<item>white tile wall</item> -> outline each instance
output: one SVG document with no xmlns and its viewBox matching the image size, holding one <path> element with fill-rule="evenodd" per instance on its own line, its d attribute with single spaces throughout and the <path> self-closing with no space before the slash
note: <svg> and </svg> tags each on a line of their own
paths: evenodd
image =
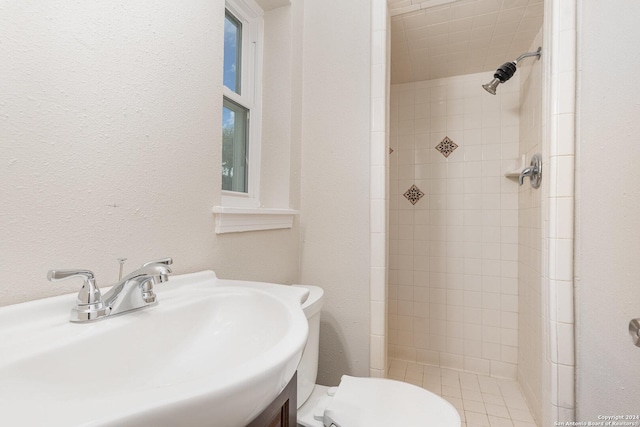
<svg viewBox="0 0 640 427">
<path fill-rule="evenodd" d="M 573 272 L 574 218 L 575 75 L 576 65 L 576 0 L 545 0 L 544 48 L 547 56 L 543 81 L 543 87 L 547 90 L 543 99 L 543 164 L 549 171 L 542 189 L 543 237 L 543 287 L 543 318 L 545 330 L 543 369 L 542 424 L 546 425 L 556 421 L 573 421 L 575 417 L 575 388 Z"/>
<path fill-rule="evenodd" d="M 390 143 L 394 151 L 390 156 L 389 273 L 389 357 L 504 377 L 515 378 L 518 355 L 518 192 L 517 182 L 504 177 L 504 172 L 514 168 L 518 158 L 519 100 L 518 76 L 500 87 L 496 96 L 489 95 L 480 87 L 491 75 L 476 74 L 391 86 Z M 434 148 L 447 135 L 458 147 L 447 159 Z M 414 183 L 426 194 L 414 206 L 401 195 Z"/>
<path fill-rule="evenodd" d="M 541 290 L 542 280 L 542 189 L 533 189 L 527 179 L 519 192 L 519 229 L 518 250 L 519 272 L 519 340 L 518 379 L 535 417 L 538 421 L 542 419 L 542 392 L 543 330 L 542 294 Z M 548 60 L 545 55 L 540 61 L 525 60 L 519 68 L 521 83 L 520 136 L 520 156 L 524 155 L 527 165 L 534 154 L 542 152 L 542 73 L 544 61 Z M 542 45 L 542 29 L 536 37 L 531 47 L 533 50 Z"/>
<path fill-rule="evenodd" d="M 387 361 L 387 297 L 387 277 L 388 266 L 387 257 L 388 235 L 387 231 L 388 193 L 388 165 L 387 158 L 388 148 L 389 62 L 388 48 L 390 32 L 387 32 L 389 20 L 386 0 L 373 0 L 371 4 L 371 19 L 372 25 L 371 48 L 371 158 L 370 181 L 370 263 L 371 267 L 370 284 L 370 376 L 375 377 L 385 377 Z"/>
</svg>

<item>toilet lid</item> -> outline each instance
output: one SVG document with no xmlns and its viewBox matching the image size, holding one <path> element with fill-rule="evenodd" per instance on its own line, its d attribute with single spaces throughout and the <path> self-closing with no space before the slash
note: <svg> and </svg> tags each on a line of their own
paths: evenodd
<svg viewBox="0 0 640 427">
<path fill-rule="evenodd" d="M 357 378 L 344 375 L 333 397 L 328 403 L 324 411 L 323 424 L 327 427 L 387 427 L 392 426 L 415 427 L 459 427 L 461 423 L 457 410 L 448 402 L 439 396 L 419 387 L 406 383 L 393 380 L 372 378 Z"/>
</svg>

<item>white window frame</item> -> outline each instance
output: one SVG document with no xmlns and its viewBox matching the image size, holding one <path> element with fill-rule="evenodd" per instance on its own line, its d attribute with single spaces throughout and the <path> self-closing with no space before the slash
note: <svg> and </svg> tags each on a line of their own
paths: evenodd
<svg viewBox="0 0 640 427">
<path fill-rule="evenodd" d="M 250 208 L 258 208 L 260 204 L 260 179 L 261 145 L 262 95 L 263 34 L 264 30 L 263 11 L 254 0 L 225 0 L 225 7 L 236 19 L 242 23 L 240 94 L 236 93 L 223 85 L 223 96 L 247 109 L 249 117 L 248 122 L 248 133 L 247 150 L 248 164 L 247 193 L 221 190 L 221 205 L 225 207 Z"/>
<path fill-rule="evenodd" d="M 212 210 L 216 218 L 215 232 L 219 234 L 293 228 L 294 217 L 299 215 L 299 211 L 290 209 L 261 208 L 260 196 L 261 134 L 262 106 L 263 44 L 264 32 L 263 9 L 253 0 L 225 0 L 225 7 L 242 25 L 241 82 L 240 80 L 241 94 L 237 94 L 223 85 L 223 96 L 249 110 L 248 151 L 248 193 L 221 190 L 221 206 L 214 206 Z"/>
</svg>

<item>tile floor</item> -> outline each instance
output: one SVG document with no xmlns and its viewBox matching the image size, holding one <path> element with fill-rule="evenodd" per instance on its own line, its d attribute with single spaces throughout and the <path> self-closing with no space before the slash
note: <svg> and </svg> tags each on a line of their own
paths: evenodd
<svg viewBox="0 0 640 427">
<path fill-rule="evenodd" d="M 450 402 L 459 412 L 463 427 L 537 427 L 530 412 L 517 382 L 513 380 L 494 378 L 478 374 L 459 371 L 397 360 L 391 360 L 388 378 L 407 382 L 424 388 L 441 396 Z"/>
</svg>

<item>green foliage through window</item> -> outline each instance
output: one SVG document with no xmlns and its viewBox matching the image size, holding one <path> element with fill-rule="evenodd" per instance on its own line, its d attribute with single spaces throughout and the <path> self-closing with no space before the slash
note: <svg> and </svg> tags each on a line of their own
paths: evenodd
<svg viewBox="0 0 640 427">
<path fill-rule="evenodd" d="M 222 153 L 222 190 L 248 193 L 247 145 L 248 123 L 248 110 L 245 108 L 225 98 L 223 102 L 223 130 Z"/>
</svg>

